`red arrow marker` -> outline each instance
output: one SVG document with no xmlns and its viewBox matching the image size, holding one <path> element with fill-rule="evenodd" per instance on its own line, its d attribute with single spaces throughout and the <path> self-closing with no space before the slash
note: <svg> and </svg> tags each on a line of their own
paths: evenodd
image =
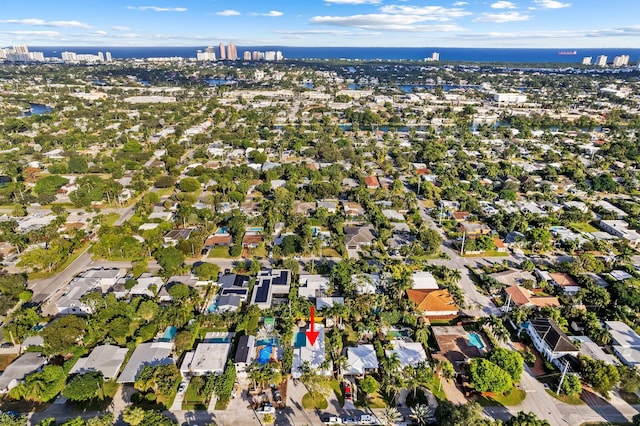
<svg viewBox="0 0 640 426">
<path fill-rule="evenodd" d="M 310 309 L 310 330 L 306 332 L 306 335 L 309 341 L 310 345 L 310 346 L 314 346 L 315 343 L 319 335 L 319 332 L 315 331 L 315 307 L 312 305 Z"/>
</svg>

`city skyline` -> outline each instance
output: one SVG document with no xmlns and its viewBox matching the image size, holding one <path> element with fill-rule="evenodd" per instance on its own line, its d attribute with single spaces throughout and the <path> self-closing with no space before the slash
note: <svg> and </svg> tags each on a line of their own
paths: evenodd
<svg viewBox="0 0 640 426">
<path fill-rule="evenodd" d="M 5 47 L 13 44 L 83 46 L 186 46 L 209 45 L 215 41 L 240 45 L 408 47 L 436 46 L 441 47 L 500 47 L 581 48 L 640 47 L 640 28 L 630 10 L 639 8 L 633 0 L 614 0 L 607 2 L 588 0 L 465 1 L 367 0 L 312 0 L 304 2 L 246 0 L 242 2 L 182 0 L 83 2 L 63 0 L 54 3 L 35 0 L 29 3 L 13 2 L 4 6 L 0 27 L 0 44 Z"/>
</svg>

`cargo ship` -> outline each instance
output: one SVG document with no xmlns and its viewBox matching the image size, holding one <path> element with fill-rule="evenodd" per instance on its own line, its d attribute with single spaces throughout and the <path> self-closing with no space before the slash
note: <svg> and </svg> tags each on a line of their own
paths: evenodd
<svg viewBox="0 0 640 426">
<path fill-rule="evenodd" d="M 559 51 L 558 54 L 561 55 L 576 55 L 577 53 L 577 51 L 573 50 L 575 51 Z"/>
</svg>

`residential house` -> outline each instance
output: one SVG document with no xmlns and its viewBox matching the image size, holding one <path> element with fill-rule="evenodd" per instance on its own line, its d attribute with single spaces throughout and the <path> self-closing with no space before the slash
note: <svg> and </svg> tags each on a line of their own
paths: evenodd
<svg viewBox="0 0 640 426">
<path fill-rule="evenodd" d="M 599 225 L 602 229 L 610 234 L 623 239 L 627 241 L 629 245 L 635 248 L 640 247 L 640 233 L 630 228 L 628 223 L 623 220 L 601 220 Z"/>
<path fill-rule="evenodd" d="M 315 324 L 314 330 L 319 333 L 314 345 L 310 345 L 308 340 L 304 334 L 307 330 L 308 326 L 298 329 L 296 336 L 304 336 L 304 341 L 301 339 L 296 339 L 293 351 L 294 352 L 292 365 L 291 374 L 294 379 L 299 379 L 302 374 L 300 367 L 307 361 L 310 367 L 317 370 L 319 374 L 327 376 L 331 375 L 333 369 L 332 365 L 323 370 L 321 366 L 325 364 L 326 355 L 325 348 L 325 327 L 321 324 Z"/>
<path fill-rule="evenodd" d="M 169 231 L 164 237 L 164 244 L 167 246 L 175 246 L 181 240 L 187 240 L 190 236 L 193 231 L 195 231 L 195 228 L 184 228 L 182 229 L 177 229 Z"/>
<path fill-rule="evenodd" d="M 101 372 L 105 380 L 110 380 L 116 377 L 127 355 L 128 349 L 119 347 L 114 345 L 107 344 L 94 347 L 89 356 L 78 359 L 68 374 L 81 374 L 92 371 L 97 371 Z"/>
<path fill-rule="evenodd" d="M 380 183 L 377 177 L 375 176 L 366 176 L 364 179 L 367 189 L 376 189 L 380 187 Z"/>
<path fill-rule="evenodd" d="M 232 241 L 232 236 L 227 232 L 222 233 L 218 233 L 208 236 L 204 243 L 204 250 L 210 250 L 217 246 L 222 246 L 226 247 L 231 245 Z"/>
<path fill-rule="evenodd" d="M 403 368 L 407 366 L 414 366 L 420 363 L 427 362 L 427 355 L 421 343 L 417 342 L 408 342 L 404 340 L 391 340 L 392 349 L 385 350 L 385 354 L 387 358 L 391 357 L 393 354 L 397 355 L 400 362 L 400 367 Z"/>
<path fill-rule="evenodd" d="M 117 383 L 134 383 L 144 366 L 148 365 L 153 366 L 175 363 L 171 356 L 173 349 L 173 342 L 159 342 L 140 343 L 135 349 L 124 369 L 118 378 Z"/>
<path fill-rule="evenodd" d="M 554 321 L 548 318 L 540 318 L 536 319 L 532 319 L 525 324 L 526 329 L 535 347 L 547 360 L 555 365 L 560 369 L 564 369 L 564 363 L 561 359 L 567 355 L 576 356 L 580 351 Z"/>
<path fill-rule="evenodd" d="M 619 321 L 605 321 L 605 324 L 611 335 L 612 347 L 613 351 L 624 364 L 631 367 L 640 368 L 640 336 L 630 327 L 626 323 Z"/>
<path fill-rule="evenodd" d="M 619 365 L 618 359 L 614 356 L 603 351 L 603 349 L 589 338 L 590 337 L 584 336 L 570 336 L 570 338 L 573 342 L 577 343 L 580 351 L 580 355 L 587 356 L 594 360 L 602 361 L 610 365 Z"/>
<path fill-rule="evenodd" d="M 465 234 L 468 236 L 487 235 L 492 232 L 490 228 L 486 225 L 482 223 L 460 222 L 456 228 L 457 231 Z"/>
<path fill-rule="evenodd" d="M 264 235 L 257 231 L 247 231 L 243 237 L 242 242 L 242 246 L 245 248 L 255 248 L 264 241 Z"/>
<path fill-rule="evenodd" d="M 490 274 L 490 276 L 498 282 L 507 286 L 514 286 L 521 285 L 528 281 L 529 282 L 536 283 L 536 280 L 533 274 L 529 272 L 513 269 L 508 269 L 508 270 L 501 272 Z"/>
<path fill-rule="evenodd" d="M 425 271 L 417 271 L 412 274 L 412 289 L 417 290 L 435 290 L 439 288 L 437 283 L 434 277 L 431 272 Z"/>
<path fill-rule="evenodd" d="M 370 245 L 375 239 L 375 231 L 372 225 L 366 225 L 362 226 L 344 226 L 345 244 L 348 250 L 361 250 L 362 247 Z"/>
<path fill-rule="evenodd" d="M 179 371 L 195 376 L 201 376 L 209 374 L 221 374 L 224 370 L 231 346 L 231 342 L 227 340 L 223 341 L 217 341 L 217 337 L 214 332 L 207 333 L 203 342 L 198 344 L 195 350 L 186 353 Z"/>
<path fill-rule="evenodd" d="M 290 290 L 291 278 L 291 271 L 280 269 L 270 269 L 268 270 L 263 270 L 258 274 L 256 284 L 255 284 L 251 300 L 251 304 L 254 304 L 258 306 L 262 309 L 267 309 L 271 307 L 274 298 L 279 296 L 285 298 L 287 297 Z"/>
<path fill-rule="evenodd" d="M 323 208 L 327 210 L 327 212 L 332 214 L 337 212 L 337 201 L 333 200 L 323 200 L 321 201 L 317 201 L 317 209 Z"/>
<path fill-rule="evenodd" d="M 560 307 L 560 303 L 557 297 L 547 296 L 536 296 L 534 293 L 527 289 L 518 285 L 514 285 L 506 288 L 505 290 L 508 300 L 505 306 L 504 310 L 507 311 L 511 310 L 511 304 L 516 307 Z"/>
<path fill-rule="evenodd" d="M 417 290 L 409 289 L 406 292 L 408 298 L 417 305 L 417 309 L 425 316 L 430 319 L 450 319 L 458 317 L 459 309 L 452 297 L 447 289 L 429 290 Z"/>
<path fill-rule="evenodd" d="M 565 294 L 576 294 L 581 288 L 579 284 L 568 274 L 564 273 L 548 273 L 551 279 L 550 283 L 563 289 Z"/>
<path fill-rule="evenodd" d="M 144 273 L 137 279 L 137 283 L 130 289 L 129 293 L 132 297 L 136 295 L 145 296 L 150 298 L 154 298 L 156 294 L 160 291 L 164 283 L 161 277 L 153 276 L 149 273 Z"/>
<path fill-rule="evenodd" d="M 300 275 L 299 279 L 300 283 L 298 291 L 298 296 L 308 299 L 315 299 L 324 295 L 329 288 L 330 284 L 329 278 L 321 275 L 308 274 L 306 275 Z"/>
<path fill-rule="evenodd" d="M 341 203 L 343 208 L 344 214 L 347 216 L 355 217 L 364 215 L 365 211 L 364 207 L 359 203 L 355 202 L 342 201 Z"/>
<path fill-rule="evenodd" d="M 26 352 L 6 367 L 0 378 L 0 393 L 6 393 L 10 390 L 15 387 L 28 375 L 41 369 L 47 362 L 47 358 L 40 352 Z"/>
<path fill-rule="evenodd" d="M 366 374 L 376 372 L 379 366 L 378 361 L 374 347 L 370 344 L 365 344 L 347 348 L 347 359 L 348 367 L 344 374 L 362 377 Z"/>
<path fill-rule="evenodd" d="M 251 335 L 244 335 L 239 338 L 236 351 L 234 358 L 234 363 L 238 377 L 243 378 L 247 378 L 247 368 L 253 361 L 255 357 L 256 351 L 255 337 Z"/>
<path fill-rule="evenodd" d="M 351 276 L 351 280 L 354 285 L 355 290 L 356 294 L 360 295 L 367 294 L 375 294 L 379 284 L 380 284 L 380 278 L 379 274 L 372 274 L 358 273 Z"/>
</svg>

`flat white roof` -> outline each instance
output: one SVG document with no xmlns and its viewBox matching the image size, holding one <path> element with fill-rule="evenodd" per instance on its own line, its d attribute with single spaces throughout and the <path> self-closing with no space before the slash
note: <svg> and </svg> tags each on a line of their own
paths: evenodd
<svg viewBox="0 0 640 426">
<path fill-rule="evenodd" d="M 362 345 L 347 348 L 347 355 L 349 368 L 346 374 L 360 375 L 364 374 L 367 369 L 377 369 L 379 365 L 377 357 L 373 345 L 368 344 L 366 345 Z"/>
<path fill-rule="evenodd" d="M 395 353 L 398 357 L 400 361 L 400 366 L 403 367 L 410 365 L 415 365 L 419 363 L 427 361 L 427 355 L 421 343 L 417 342 L 407 342 L 403 340 L 392 340 L 393 350 L 385 350 L 386 357 L 388 358 Z"/>
<path fill-rule="evenodd" d="M 137 346 L 132 355 L 118 379 L 118 383 L 134 383 L 139 372 L 146 365 L 152 366 L 173 363 L 174 361 L 170 356 L 173 349 L 173 342 L 152 342 L 150 343 L 143 343 Z"/>
<path fill-rule="evenodd" d="M 640 336 L 632 329 L 625 323 L 620 321 L 605 321 L 606 326 L 610 329 L 611 336 L 613 341 L 619 346 L 629 348 L 635 348 L 640 349 Z"/>
<path fill-rule="evenodd" d="M 309 346 L 309 342 L 307 338 L 304 346 L 298 348 L 294 347 L 294 354 L 292 366 L 292 378 L 299 378 L 301 375 L 299 368 L 305 361 L 309 362 L 310 367 L 318 369 L 325 359 L 325 334 L 324 326 L 320 324 L 315 324 L 315 331 L 320 332 L 314 346 Z M 329 371 L 319 372 L 322 373 L 329 373 Z"/>
<path fill-rule="evenodd" d="M 224 370 L 231 345 L 232 344 L 224 342 L 226 343 L 201 343 L 197 345 L 196 349 L 193 353 L 193 357 L 189 365 L 189 371 L 197 375 L 203 375 L 208 373 L 221 374 Z"/>
<path fill-rule="evenodd" d="M 81 373 L 91 371 L 100 371 L 106 379 L 115 378 L 126 356 L 128 349 L 119 347 L 114 345 L 103 345 L 95 347 L 88 357 L 80 358 L 72 368 L 69 374 Z"/>
</svg>

